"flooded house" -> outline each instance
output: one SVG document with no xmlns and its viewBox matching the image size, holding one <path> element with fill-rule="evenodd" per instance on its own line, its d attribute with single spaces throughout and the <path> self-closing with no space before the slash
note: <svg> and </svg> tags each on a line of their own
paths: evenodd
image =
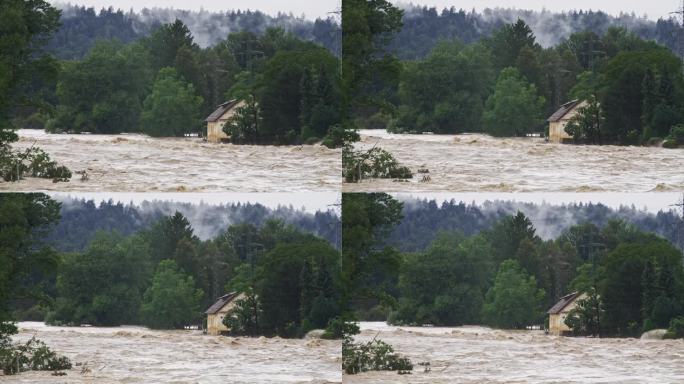
<svg viewBox="0 0 684 384">
<path fill-rule="evenodd" d="M 208 142 L 217 143 L 223 142 L 229 140 L 229 136 L 223 132 L 223 127 L 230 118 L 234 116 L 237 109 L 245 105 L 244 101 L 230 100 L 219 105 L 214 112 L 211 113 L 205 120 L 207 127 L 206 137 Z"/>
<path fill-rule="evenodd" d="M 546 312 L 549 316 L 549 333 L 553 335 L 563 335 L 570 332 L 572 330 L 564 323 L 570 311 L 577 306 L 577 300 L 584 299 L 587 297 L 585 293 L 575 292 L 560 298 L 558 302 L 550 309 Z"/>
<path fill-rule="evenodd" d="M 579 109 L 587 105 L 586 101 L 574 100 L 561 105 L 559 109 L 546 120 L 549 122 L 549 141 L 556 143 L 561 143 L 572 140 L 572 137 L 565 131 L 565 127 L 572 118 L 577 115 Z"/>
<path fill-rule="evenodd" d="M 244 293 L 233 292 L 219 297 L 216 302 L 209 307 L 205 312 L 207 316 L 207 333 L 210 335 L 219 335 L 222 333 L 230 330 L 223 324 L 223 320 L 234 308 L 237 300 L 244 299 L 245 297 Z"/>
</svg>

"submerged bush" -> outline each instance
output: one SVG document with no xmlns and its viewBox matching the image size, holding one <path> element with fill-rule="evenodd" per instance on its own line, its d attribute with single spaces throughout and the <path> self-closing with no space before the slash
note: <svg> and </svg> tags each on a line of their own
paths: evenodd
<svg viewBox="0 0 684 384">
<path fill-rule="evenodd" d="M 18 181 L 28 176 L 32 177 L 52 179 L 54 182 L 67 181 L 71 178 L 72 174 L 70 170 L 64 166 L 61 166 L 51 159 L 49 155 L 41 149 L 33 147 L 27 149 L 23 152 L 13 152 L 9 146 L 0 149 L 0 175 L 4 181 Z"/>
<path fill-rule="evenodd" d="M 13 345 L 10 336 L 17 333 L 16 324 L 4 322 L 0 324 L 0 367 L 5 375 L 11 375 L 30 370 L 57 371 L 71 369 L 72 365 L 70 361 L 67 357 L 58 355 L 53 351 L 43 342 L 34 337 L 22 345 Z"/>
<path fill-rule="evenodd" d="M 395 371 L 404 372 L 413 370 L 413 365 L 409 359 L 401 356 L 394 352 L 392 346 L 380 340 L 376 339 L 363 343 L 354 343 L 350 337 L 345 337 L 342 348 L 343 360 L 343 370 L 348 374 L 355 374 L 368 371 Z"/>
<path fill-rule="evenodd" d="M 664 337 L 664 338 L 669 339 L 675 339 L 684 338 L 684 317 L 680 317 L 671 319 L 668 330 Z"/>
<path fill-rule="evenodd" d="M 348 147 L 343 150 L 343 176 L 346 182 L 358 182 L 362 179 L 367 178 L 381 178 L 404 179 L 411 179 L 413 175 L 409 168 L 400 165 L 391 153 L 378 147 L 374 147 L 367 151 L 355 151 Z"/>
<path fill-rule="evenodd" d="M 344 337 L 343 341 L 342 352 L 343 357 L 342 366 L 345 373 L 350 374 L 355 374 L 368 371 L 397 371 L 400 373 L 410 373 L 413 369 L 413 365 L 410 360 L 395 353 L 392 346 L 382 341 L 375 338 L 373 340 L 363 343 L 354 343 L 353 339 L 353 335 L 359 333 L 359 326 L 355 323 L 345 321 L 342 325 Z"/>
</svg>

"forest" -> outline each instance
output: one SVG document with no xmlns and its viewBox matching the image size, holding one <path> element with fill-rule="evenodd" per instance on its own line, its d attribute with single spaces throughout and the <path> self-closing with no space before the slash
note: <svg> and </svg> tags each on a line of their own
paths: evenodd
<svg viewBox="0 0 684 384">
<path fill-rule="evenodd" d="M 220 38 L 212 38 L 211 45 L 201 46 L 187 25 L 178 18 L 162 23 L 163 10 L 137 15 L 105 10 L 96 15 L 92 9 L 68 8 L 63 12 L 41 2 L 40 6 L 50 10 L 45 29 L 41 34 L 42 68 L 48 76 L 31 78 L 24 93 L 37 102 L 28 105 L 17 101 L 3 110 L 14 127 L 43 129 L 53 132 L 114 134 L 124 132 L 140 132 L 156 137 L 182 136 L 203 133 L 203 119 L 225 100 L 236 99 L 246 101 L 224 130 L 236 144 L 295 144 L 324 142 L 329 148 L 341 145 L 340 131 L 332 129 L 339 124 L 338 71 L 339 61 L 333 52 L 314 41 L 312 33 L 334 34 L 334 21 L 314 23 L 300 22 L 305 30 L 307 25 L 311 30 L 309 34 L 295 34 L 298 28 L 280 28 L 279 24 L 298 23 L 286 16 L 280 16 L 280 21 L 271 19 L 260 13 L 234 13 L 209 17 L 213 20 L 233 20 L 230 25 L 216 29 L 226 31 Z M 21 3 L 16 10 L 27 15 L 25 22 L 32 22 L 28 15 L 38 15 Z M 178 12 L 190 22 L 206 15 Z M 328 32 L 317 30 L 314 25 L 327 25 Z M 86 52 L 74 52 L 73 47 L 88 48 Z M 240 29 L 242 24 L 250 24 L 250 28 Z M 90 40 L 82 36 L 92 33 Z"/>
<path fill-rule="evenodd" d="M 239 334 L 290 337 L 301 337 L 310 330 L 326 328 L 339 314 L 339 252 L 328 241 L 277 219 L 264 219 L 259 226 L 238 220 L 209 239 L 199 239 L 188 219 L 179 212 L 159 219 L 150 226 L 125 235 L 113 230 L 99 230 L 83 249 L 67 252 L 58 251 L 47 242 L 49 234 L 60 220 L 61 203 L 43 194 L 6 194 L 0 198 L 0 216 L 3 222 L 0 232 L 0 259 L 5 267 L 0 276 L 0 312 L 3 322 L 22 320 L 45 321 L 50 324 L 108 326 L 139 324 L 158 329 L 181 329 L 187 326 L 202 324 L 204 310 L 226 292 L 245 292 L 250 299 L 245 311 L 237 312 L 233 332 Z"/>
<path fill-rule="evenodd" d="M 587 221 L 572 224 L 553 237 L 542 239 L 531 220 L 520 211 L 503 215 L 469 232 L 459 231 L 457 227 L 438 229 L 425 247 L 405 252 L 392 244 L 391 235 L 406 217 L 417 216 L 407 204 L 388 195 L 378 194 L 345 194 L 343 198 L 343 281 L 349 288 L 345 303 L 353 318 L 361 320 L 387 321 L 392 324 L 457 326 L 467 324 L 481 324 L 504 329 L 524 329 L 528 326 L 544 324 L 546 311 L 562 296 L 575 291 L 585 292 L 590 297 L 571 318 L 574 322 L 572 328 L 577 334 L 632 337 L 655 328 L 677 329 L 684 314 L 684 270 L 682 266 L 682 251 L 666 239 L 622 219 L 609 217 L 598 224 Z M 454 205 L 445 203 L 444 209 L 454 215 Z M 462 220 L 468 222 L 475 213 Z"/>
<path fill-rule="evenodd" d="M 565 231 L 577 224 L 589 223 L 601 228 L 613 220 L 624 221 L 644 232 L 654 233 L 666 239 L 684 252 L 684 222 L 679 211 L 666 210 L 655 213 L 638 209 L 633 205 L 624 205 L 614 209 L 601 203 L 572 203 L 559 205 L 547 203 L 531 203 L 501 200 L 488 201 L 478 204 L 454 200 L 439 202 L 431 199 L 401 198 L 403 204 L 402 219 L 394 228 L 386 239 L 386 243 L 404 252 L 414 252 L 427 248 L 440 232 L 460 232 L 467 236 L 471 236 L 488 229 L 505 217 L 521 212 L 534 223 L 537 235 L 546 240 L 557 238 Z"/>
<path fill-rule="evenodd" d="M 354 44 L 354 13 L 348 15 L 350 31 L 343 27 L 343 61 L 358 60 L 366 55 L 374 58 L 349 76 L 360 76 L 365 81 L 350 89 L 350 97 L 363 99 L 350 112 L 353 128 L 386 129 L 391 132 L 455 134 L 469 132 L 481 132 L 500 137 L 512 137 L 547 132 L 546 119 L 562 105 L 572 100 L 587 101 L 566 130 L 577 144 L 660 145 L 674 148 L 684 144 L 684 77 L 681 58 L 674 52 L 678 36 L 684 32 L 675 19 L 653 22 L 626 15 L 615 18 L 602 13 L 578 12 L 566 14 L 540 13 L 500 9 L 481 14 L 450 9 L 439 14 L 434 8 L 398 9 L 387 2 L 357 5 L 368 15 L 383 13 L 388 16 L 381 21 L 367 52 L 346 57 L 344 37 Z M 554 34 L 552 26 L 567 26 Z"/>
<path fill-rule="evenodd" d="M 242 223 L 260 227 L 270 220 L 279 220 L 304 232 L 311 233 L 326 240 L 337 249 L 341 249 L 340 229 L 341 223 L 339 215 L 332 211 L 319 211 L 311 213 L 288 206 L 281 206 L 271 209 L 260 204 L 244 203 L 230 203 L 215 205 L 201 203 L 197 204 L 155 200 L 151 201 L 144 201 L 139 204 L 127 204 L 111 201 L 97 201 L 66 197 L 54 197 L 61 204 L 60 219 L 44 238 L 45 243 L 62 252 L 82 252 L 92 240 L 96 233 L 102 231 L 110 232 L 115 231 L 122 235 L 127 236 L 148 229 L 161 219 L 179 212 L 190 221 L 196 235 L 204 241 L 216 237 L 234 223 Z"/>
</svg>

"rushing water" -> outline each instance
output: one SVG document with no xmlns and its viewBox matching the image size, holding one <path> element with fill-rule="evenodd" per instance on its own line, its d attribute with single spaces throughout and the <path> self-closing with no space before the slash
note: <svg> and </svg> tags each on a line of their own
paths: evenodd
<svg viewBox="0 0 684 384">
<path fill-rule="evenodd" d="M 383 130 L 361 130 L 362 140 L 356 144 L 357 148 L 369 148 L 375 145 L 392 153 L 400 163 L 410 168 L 416 175 L 410 182 L 398 182 L 391 180 L 366 180 L 358 184 L 344 184 L 343 190 L 347 191 L 476 192 L 480 191 L 503 192 L 591 192 L 614 191 L 625 192 L 684 191 L 684 173 L 680 170 L 684 162 L 684 150 L 647 147 L 587 146 L 547 143 L 543 138 L 496 138 L 481 134 L 445 135 L 424 135 L 390 134 Z M 416 174 L 419 168 L 428 168 L 431 181 L 422 182 L 422 174 Z"/>
<path fill-rule="evenodd" d="M 249 338 L 236 338 L 203 335 L 201 331 L 155 331 L 140 327 L 87 328 L 49 327 L 41 323 L 19 322 L 20 334 L 14 337 L 14 341 L 25 341 L 34 335 L 60 354 L 67 355 L 75 366 L 64 376 L 51 376 L 50 372 L 25 372 L 19 375 L 0 378 L 1 383 L 229 383 L 322 383 L 341 382 L 340 363 L 341 342 L 313 339 Z"/>
<path fill-rule="evenodd" d="M 81 176 L 75 174 L 69 183 L 54 183 L 50 180 L 30 178 L 17 183 L 0 183 L 0 190 L 17 191 L 51 190 L 72 191 L 146 192 L 151 191 L 173 192 L 178 191 L 211 192 L 226 191 L 253 192 L 331 191 L 339 191 L 341 170 L 341 151 L 329 149 L 320 145 L 286 146 L 256 146 L 207 143 L 198 138 L 153 138 L 138 134 L 104 135 L 80 135 L 50 134 L 37 130 L 19 130 L 20 141 L 12 145 L 17 149 L 26 148 L 34 145 L 43 149 L 54 159 L 70 168 L 72 172 L 86 170 L 89 180 L 81 182 Z"/>
<path fill-rule="evenodd" d="M 563 383 L 644 383 L 664 384 L 684 382 L 684 340 L 601 339 L 560 337 L 547 335 L 542 331 L 504 331 L 474 326 L 450 328 L 424 327 L 393 327 L 383 323 L 370 322 L 361 324 L 362 331 L 356 340 L 369 340 L 375 337 L 391 344 L 397 352 L 409 357 L 416 366 L 412 375 L 399 375 L 395 372 L 369 372 L 357 375 L 345 375 L 343 381 L 350 383 Z M 418 362 L 430 362 L 431 372 L 425 372 Z"/>
</svg>

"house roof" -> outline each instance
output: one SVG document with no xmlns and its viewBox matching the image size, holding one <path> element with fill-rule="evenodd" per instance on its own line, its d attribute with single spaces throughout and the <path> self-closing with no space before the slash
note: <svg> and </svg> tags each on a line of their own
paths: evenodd
<svg viewBox="0 0 684 384">
<path fill-rule="evenodd" d="M 581 296 L 582 292 L 575 292 L 562 297 L 561 297 L 559 301 L 550 309 L 547 312 L 547 314 L 557 314 L 561 312 L 571 303 Z"/>
<path fill-rule="evenodd" d="M 549 122 L 556 122 L 562 119 L 565 115 L 576 107 L 581 103 L 581 100 L 574 100 L 564 104 L 553 114 L 546 120 Z"/>
<path fill-rule="evenodd" d="M 234 99 L 223 103 L 218 106 L 216 110 L 209 115 L 205 120 L 205 122 L 214 122 L 220 119 L 227 111 L 231 109 L 237 104 L 238 104 L 238 100 Z"/>
<path fill-rule="evenodd" d="M 205 314 L 214 314 L 220 311 L 225 305 L 229 303 L 236 298 L 240 294 L 237 292 L 233 292 L 222 296 L 218 298 L 216 302 L 209 307 L 205 312 Z"/>
</svg>

